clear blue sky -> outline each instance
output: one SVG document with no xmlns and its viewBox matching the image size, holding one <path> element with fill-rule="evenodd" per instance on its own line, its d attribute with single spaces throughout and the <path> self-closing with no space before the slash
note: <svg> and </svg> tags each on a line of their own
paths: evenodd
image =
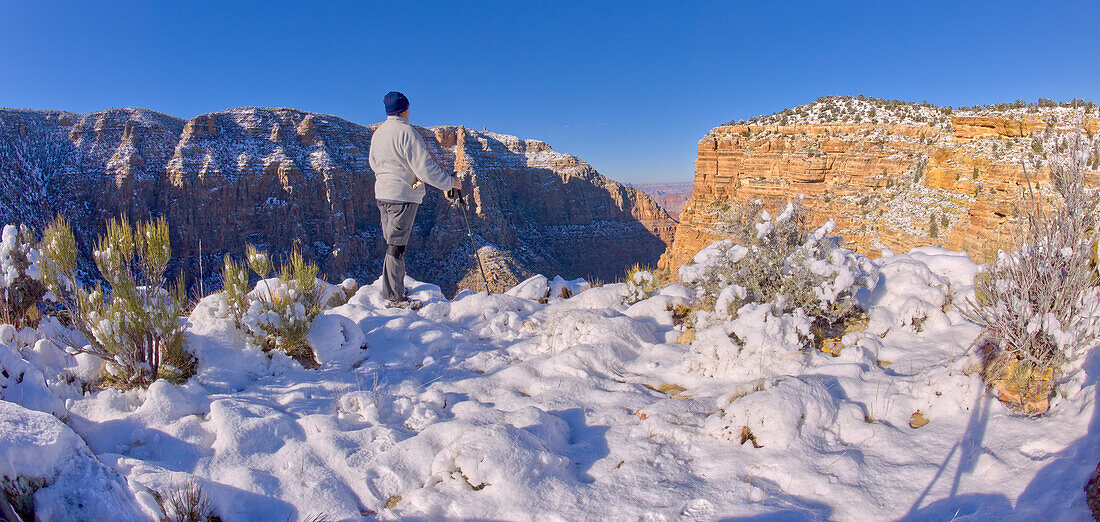
<svg viewBox="0 0 1100 522">
<path fill-rule="evenodd" d="M 409 1 L 301 2 L 69 2 L 0 0 L 0 106 L 89 112 L 117 106 L 145 107 L 186 118 L 235 106 L 286 106 L 333 114 L 364 124 L 382 120 L 381 96 L 390 89 L 404 91 L 412 101 L 413 121 L 424 125 L 459 124 L 548 141 L 556 150 L 577 154 L 609 177 L 634 182 L 691 180 L 696 141 L 716 124 L 798 105 L 827 94 L 862 94 L 956 106 L 1044 97 L 1100 99 L 1100 8 L 1097 3 L 1019 2 L 751 2 L 417 2 Z"/>
</svg>

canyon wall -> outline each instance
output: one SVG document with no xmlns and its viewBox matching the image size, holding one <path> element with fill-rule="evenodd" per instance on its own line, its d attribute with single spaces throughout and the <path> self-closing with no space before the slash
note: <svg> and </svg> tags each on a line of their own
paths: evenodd
<svg viewBox="0 0 1100 522">
<path fill-rule="evenodd" d="M 198 116 L 188 121 L 144 109 L 125 108 L 84 115 L 65 112 L 0 109 L 0 223 L 22 222 L 40 228 L 58 213 L 72 220 L 88 268 L 92 241 L 104 231 L 104 220 L 123 214 L 138 219 L 165 215 L 172 227 L 172 243 L 178 266 L 197 278 L 201 249 L 204 278 L 216 286 L 223 254 L 241 255 L 247 242 L 281 255 L 297 243 L 331 280 L 351 276 L 365 282 L 378 278 L 384 249 L 367 156 L 374 126 L 359 125 L 337 117 L 291 109 L 239 108 Z M 605 178 L 575 156 L 556 152 L 543 142 L 453 126 L 420 129 L 443 168 L 459 171 L 471 195 L 468 211 L 473 234 L 498 288 L 534 273 L 615 280 L 633 262 L 655 263 L 672 237 L 675 223 L 655 202 L 640 191 Z M 460 287 L 481 287 L 458 205 L 430 189 L 417 215 L 407 261 L 410 276 L 439 284 L 449 293 Z"/>
<path fill-rule="evenodd" d="M 1095 110 L 1012 111 L 952 114 L 949 109 L 917 107 L 892 118 L 884 117 L 885 108 L 852 103 L 850 110 L 842 101 L 831 110 L 817 107 L 714 128 L 699 142 L 693 195 L 680 215 L 675 238 L 658 265 L 672 273 L 709 243 L 724 236 L 714 227 L 729 204 L 760 199 L 772 203 L 803 195 L 814 226 L 832 218 L 837 223 L 835 234 L 842 237 L 847 247 L 873 257 L 888 249 L 901 253 L 920 246 L 936 246 L 966 252 L 976 261 L 987 261 L 998 249 L 1010 246 L 1010 223 L 1018 209 L 1028 178 L 1037 186 L 1040 197 L 1052 202 L 1049 171 L 1042 166 L 1046 154 L 1066 148 L 1066 141 L 1080 127 L 1087 154 L 1095 160 L 1099 143 L 1095 137 L 1100 123 Z M 1085 181 L 1095 187 L 1096 172 L 1091 170 Z"/>
</svg>

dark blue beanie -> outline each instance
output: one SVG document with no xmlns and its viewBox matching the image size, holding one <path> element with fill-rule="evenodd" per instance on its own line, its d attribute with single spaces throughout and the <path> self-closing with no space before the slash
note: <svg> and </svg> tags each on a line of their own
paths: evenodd
<svg viewBox="0 0 1100 522">
<path fill-rule="evenodd" d="M 403 113 L 409 106 L 409 101 L 403 93 L 392 91 L 385 95 L 384 100 L 385 110 L 387 115 L 397 115 Z"/>
</svg>

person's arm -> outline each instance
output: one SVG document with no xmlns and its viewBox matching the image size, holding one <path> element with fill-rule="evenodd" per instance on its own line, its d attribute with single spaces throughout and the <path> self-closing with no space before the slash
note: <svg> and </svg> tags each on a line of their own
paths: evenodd
<svg viewBox="0 0 1100 522">
<path fill-rule="evenodd" d="M 410 167 L 417 178 L 445 192 L 449 190 L 454 186 L 455 180 L 454 176 L 443 171 L 435 161 L 422 137 L 414 130 L 410 130 L 409 142 L 406 148 L 407 158 Z"/>
</svg>

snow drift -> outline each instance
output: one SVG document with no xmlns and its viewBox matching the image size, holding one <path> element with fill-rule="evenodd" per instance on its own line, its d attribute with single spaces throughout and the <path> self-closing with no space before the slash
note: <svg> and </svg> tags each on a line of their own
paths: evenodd
<svg viewBox="0 0 1100 522">
<path fill-rule="evenodd" d="M 376 281 L 316 318 L 307 339 L 322 367 L 309 371 L 291 358 L 250 347 L 212 295 L 199 303 L 189 318 L 188 345 L 199 360 L 196 376 L 180 386 L 158 381 L 147 389 L 85 391 L 96 369 L 50 344 L 64 329 L 47 321 L 38 329 L 0 328 L 0 363 L 7 375 L 0 382 L 0 461 L 4 477 L 39 477 L 50 484 L 34 493 L 36 515 L 47 520 L 59 512 L 93 520 L 106 510 L 123 518 L 159 518 L 154 495 L 195 480 L 223 520 L 300 519 L 323 514 L 340 520 L 364 517 L 702 519 L 767 515 L 802 519 L 972 519 L 1046 517 L 1088 520 L 1082 488 L 1096 464 L 1095 389 L 1100 360 L 1090 355 L 1068 367 L 1047 416 L 1032 419 L 1015 414 L 985 393 L 971 344 L 980 331 L 952 306 L 970 296 L 976 266 L 962 255 L 933 248 L 873 259 L 874 289 L 863 297 L 870 321 L 866 328 L 844 334 L 838 355 L 807 348 L 797 337 L 808 327 L 796 314 L 778 314 L 767 304 L 744 306 L 734 318 L 717 320 L 684 345 L 672 309 L 690 300 L 691 290 L 675 284 L 639 294 L 629 282 L 595 287 L 542 277 L 524 282 L 506 294 L 462 293 L 448 301 L 435 286 L 408 280 L 411 296 L 427 303 L 419 312 L 384 309 Z"/>
</svg>

